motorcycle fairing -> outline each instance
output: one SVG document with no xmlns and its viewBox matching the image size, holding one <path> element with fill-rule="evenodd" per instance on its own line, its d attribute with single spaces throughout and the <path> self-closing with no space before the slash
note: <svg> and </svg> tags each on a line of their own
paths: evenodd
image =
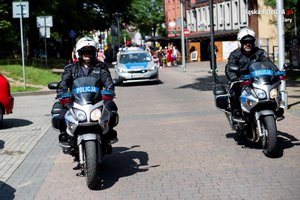
<svg viewBox="0 0 300 200">
<path fill-rule="evenodd" d="M 70 136 L 74 136 L 74 133 L 78 125 L 79 126 L 87 126 L 99 124 L 103 130 L 103 133 L 106 133 L 108 131 L 108 127 L 106 127 L 108 123 L 110 117 L 110 113 L 108 109 L 104 106 L 103 101 L 101 101 L 93 105 L 89 104 L 85 105 L 81 105 L 76 103 L 73 104 L 73 108 L 71 108 L 66 112 L 65 117 L 66 122 L 67 126 L 67 132 Z M 102 106 L 102 110 L 100 119 L 96 122 L 91 121 L 91 112 L 96 109 L 100 108 Z M 80 122 L 76 117 L 75 113 L 73 109 L 77 109 L 84 112 L 86 114 L 86 118 L 84 121 Z"/>
<path fill-rule="evenodd" d="M 81 105 L 92 104 L 94 104 L 100 101 L 101 99 L 101 95 L 99 85 L 100 87 L 100 81 L 93 77 L 81 77 L 74 80 L 72 90 L 72 94 L 74 98 L 74 102 Z"/>
<path fill-rule="evenodd" d="M 251 109 L 257 105 L 259 100 L 257 99 L 259 98 L 254 98 L 257 96 L 253 93 L 255 92 L 250 88 L 248 87 L 243 90 L 242 91 L 240 98 L 241 106 L 242 110 L 247 113 L 250 113 Z"/>
<path fill-rule="evenodd" d="M 253 83 L 249 86 L 245 86 L 242 88 L 242 92 L 240 97 L 241 107 L 244 112 L 250 113 L 251 110 L 257 106 L 257 104 L 262 103 L 268 101 L 272 102 L 274 100 L 270 98 L 270 91 L 275 88 L 279 86 L 281 82 L 277 80 L 279 80 L 278 76 L 280 76 L 285 73 L 283 72 L 278 72 L 273 70 L 271 66 L 267 63 L 261 63 L 255 62 L 257 63 L 252 63 L 249 68 L 249 74 L 245 75 L 240 79 L 245 80 L 247 80 L 252 79 Z M 262 97 L 258 97 L 258 95 L 257 95 L 259 91 L 264 93 L 266 94 Z M 277 98 L 276 101 L 278 101 Z"/>
</svg>

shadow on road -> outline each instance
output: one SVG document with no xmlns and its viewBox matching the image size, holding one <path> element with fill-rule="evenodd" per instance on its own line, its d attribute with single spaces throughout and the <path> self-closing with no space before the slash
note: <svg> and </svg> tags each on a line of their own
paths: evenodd
<svg viewBox="0 0 300 200">
<path fill-rule="evenodd" d="M 5 141 L 1 140 L 0 141 L 0 150 L 4 148 Z"/>
<path fill-rule="evenodd" d="M 15 194 L 16 190 L 14 188 L 7 184 L 1 181 L 0 182 L 0 199 L 3 200 L 13 200 L 15 198 Z"/>
<path fill-rule="evenodd" d="M 159 165 L 149 166 L 148 163 L 149 158 L 147 153 L 142 151 L 135 151 L 131 149 L 135 148 L 140 146 L 133 146 L 129 148 L 125 147 L 117 147 L 113 148 L 113 152 L 112 155 L 105 158 L 100 168 L 100 172 L 101 186 L 96 190 L 102 190 L 107 189 L 111 187 L 122 177 L 127 177 L 139 172 L 144 172 L 148 171 L 151 167 L 159 167 Z"/>
<path fill-rule="evenodd" d="M 28 126 L 28 125 L 32 124 L 32 122 L 28 120 L 23 119 L 19 119 L 11 118 L 9 119 L 4 119 L 3 122 L 1 129 L 8 129 L 18 127 Z"/>
<path fill-rule="evenodd" d="M 191 84 L 184 85 L 177 88 L 175 89 L 193 89 L 203 91 L 212 91 L 213 87 L 215 84 L 211 75 L 208 76 L 199 78 L 196 79 L 195 83 Z M 218 84 L 223 84 L 228 85 L 227 82 L 228 82 L 226 76 L 224 75 L 220 75 L 218 79 Z"/>
<path fill-rule="evenodd" d="M 292 147 L 300 145 L 300 140 L 291 135 L 290 134 L 278 131 L 277 142 L 277 154 L 272 158 L 279 158 L 283 156 L 284 152 L 285 149 L 292 148 Z M 227 135 L 226 133 L 226 138 L 234 139 L 237 143 L 237 144 L 242 146 L 242 148 L 258 149 L 262 149 L 261 143 L 256 143 L 245 140 L 246 141 L 240 141 L 236 133 L 228 133 Z"/>
<path fill-rule="evenodd" d="M 160 80 L 158 81 L 151 81 L 139 82 L 123 83 L 115 83 L 115 86 L 122 87 L 128 87 L 137 86 L 135 87 L 140 86 L 146 86 L 159 85 L 164 83 Z"/>
</svg>

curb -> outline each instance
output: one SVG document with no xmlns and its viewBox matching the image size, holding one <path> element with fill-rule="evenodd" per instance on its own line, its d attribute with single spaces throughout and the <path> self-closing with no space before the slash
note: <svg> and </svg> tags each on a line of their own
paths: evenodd
<svg viewBox="0 0 300 200">
<path fill-rule="evenodd" d="M 46 89 L 46 91 L 42 91 L 26 92 L 22 92 L 12 93 L 13 98 L 14 97 L 19 96 L 30 96 L 41 95 L 56 94 L 56 91 L 52 90 L 47 91 Z"/>
</svg>

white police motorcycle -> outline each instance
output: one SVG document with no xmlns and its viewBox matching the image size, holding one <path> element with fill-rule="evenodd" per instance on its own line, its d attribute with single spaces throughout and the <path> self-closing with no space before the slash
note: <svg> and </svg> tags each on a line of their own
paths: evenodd
<svg viewBox="0 0 300 200">
<path fill-rule="evenodd" d="M 105 135 L 109 130 L 110 121 L 112 113 L 107 106 L 108 101 L 111 101 L 115 96 L 113 91 L 109 90 L 104 90 L 100 91 L 100 89 L 97 85 L 97 80 L 92 77 L 83 77 L 74 80 L 72 92 L 64 93 L 58 96 L 57 101 L 59 101 L 66 106 L 67 106 L 68 110 L 65 115 L 64 119 L 66 123 L 66 137 L 61 139 L 66 141 L 66 143 L 60 143 L 64 153 L 72 155 L 78 160 L 81 171 L 79 174 L 86 177 L 87 186 L 91 189 L 95 189 L 98 184 L 97 178 L 98 165 L 101 164 L 103 157 L 106 154 L 111 153 L 111 144 L 104 140 Z M 58 89 L 60 83 L 54 82 L 48 84 L 48 89 Z M 56 114 L 52 114 L 52 120 L 59 116 Z M 117 119 L 114 125 L 115 127 L 117 125 L 118 119 Z"/>
<path fill-rule="evenodd" d="M 273 71 L 266 63 L 256 62 L 250 65 L 249 70 L 249 74 L 241 77 L 239 81 L 232 82 L 227 91 L 225 85 L 215 85 L 213 89 L 216 105 L 219 110 L 223 111 L 230 124 L 232 129 L 236 131 L 239 139 L 246 139 L 256 143 L 261 143 L 263 150 L 263 152 L 266 156 L 271 157 L 276 156 L 277 150 L 277 131 L 276 120 L 283 120 L 283 113 L 282 102 L 279 88 L 281 81 L 286 79 L 286 71 Z M 240 104 L 242 112 L 242 120 L 235 120 L 232 115 L 230 105 L 230 90 L 235 84 L 239 84 L 241 88 Z"/>
</svg>

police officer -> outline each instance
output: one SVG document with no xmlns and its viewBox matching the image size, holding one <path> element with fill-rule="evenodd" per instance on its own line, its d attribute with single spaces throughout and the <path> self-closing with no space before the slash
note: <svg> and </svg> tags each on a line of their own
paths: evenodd
<svg viewBox="0 0 300 200">
<path fill-rule="evenodd" d="M 248 70 L 251 63 L 256 62 L 265 62 L 269 63 L 273 70 L 277 71 L 279 69 L 272 62 L 268 56 L 266 51 L 262 49 L 255 46 L 255 33 L 252 28 L 247 27 L 243 28 L 238 32 L 237 39 L 240 43 L 240 47 L 231 52 L 229 56 L 227 66 L 226 64 L 225 72 L 228 79 L 232 82 L 239 80 L 240 76 L 243 75 L 248 74 Z M 239 99 L 241 92 L 240 86 L 236 83 L 231 89 L 230 93 L 232 98 L 230 99 L 231 105 L 231 111 L 233 116 L 236 121 L 241 120 L 241 111 Z"/>
<path fill-rule="evenodd" d="M 78 61 L 65 66 L 64 70 L 62 74 L 62 79 L 58 91 L 58 95 L 72 90 L 72 85 L 74 80 L 81 77 L 93 77 L 99 80 L 100 88 L 104 88 L 109 89 L 114 91 L 114 84 L 111 75 L 107 66 L 104 62 L 99 62 L 97 59 L 97 45 L 95 41 L 89 37 L 84 37 L 77 40 L 75 52 Z M 63 138 L 67 138 L 66 135 L 66 126 L 64 120 L 64 116 L 67 111 L 67 108 L 59 102 L 56 102 L 52 109 L 52 114 L 60 109 L 60 120 L 53 122 L 57 129 L 59 129 L 61 133 L 59 137 L 60 142 L 63 143 Z M 116 105 L 113 101 L 109 101 L 107 106 L 112 112 L 112 116 L 110 122 L 110 128 L 109 132 L 105 135 L 108 142 L 112 143 L 117 141 L 117 132 L 111 128 L 117 123 L 118 117 L 117 111 L 118 109 Z"/>
</svg>

